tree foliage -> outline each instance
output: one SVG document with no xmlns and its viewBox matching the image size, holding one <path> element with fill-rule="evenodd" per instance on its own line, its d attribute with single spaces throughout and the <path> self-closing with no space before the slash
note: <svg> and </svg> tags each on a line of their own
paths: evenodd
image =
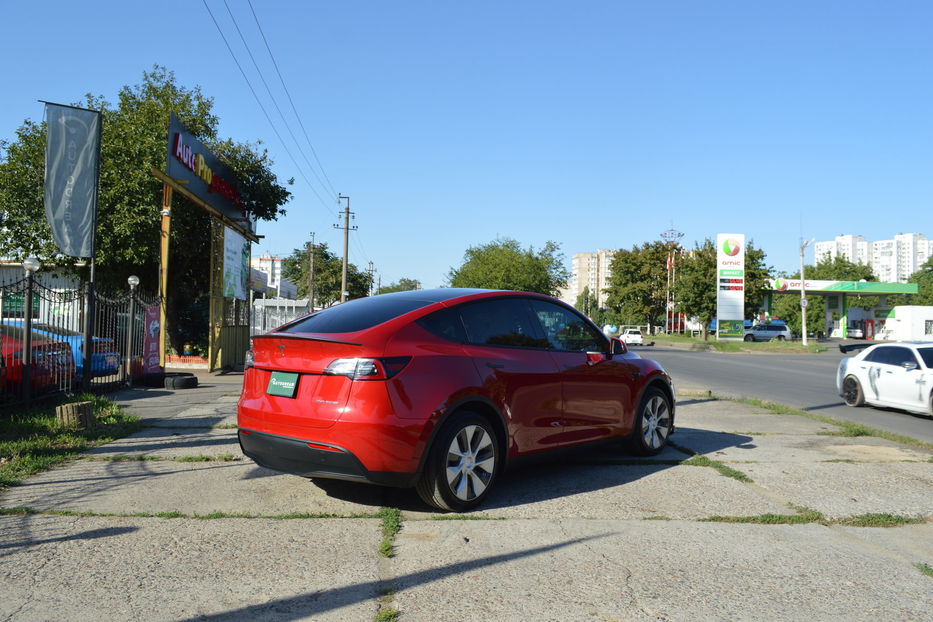
<svg viewBox="0 0 933 622">
<path fill-rule="evenodd" d="M 921 267 L 908 278 L 908 283 L 916 283 L 918 286 L 918 294 L 891 295 L 887 297 L 887 302 L 889 306 L 906 305 L 923 305 L 928 306 L 933 305 L 933 257 L 930 257 Z"/>
<path fill-rule="evenodd" d="M 833 258 L 825 256 L 814 266 L 804 266 L 804 273 L 807 280 L 877 281 L 870 266 L 859 263 L 854 263 L 841 256 Z M 773 306 L 773 315 L 784 320 L 795 334 L 802 334 L 802 323 L 799 291 L 792 293 L 775 295 Z M 808 295 L 807 318 L 807 331 L 817 334 L 822 333 L 828 329 L 825 318 L 826 307 L 823 295 Z M 849 306 L 874 306 L 877 302 L 877 298 L 870 297 L 848 296 Z M 800 279 L 800 272 L 798 271 L 787 278 Z"/>
<path fill-rule="evenodd" d="M 275 178 L 267 152 L 257 145 L 217 139 L 218 118 L 213 114 L 213 100 L 202 93 L 199 87 L 190 89 L 177 84 L 173 73 L 158 65 L 144 74 L 141 83 L 121 88 L 116 107 L 100 97 L 89 95 L 74 105 L 102 111 L 102 136 L 96 243 L 95 276 L 100 288 L 125 288 L 129 274 L 140 276 L 143 291 L 156 291 L 159 271 L 162 183 L 151 175 L 151 168 L 165 170 L 169 116 L 174 112 L 180 121 L 240 177 L 238 186 L 247 212 L 259 220 L 273 220 L 286 213 L 282 207 L 291 195 Z M 52 239 L 43 207 L 45 124 L 26 120 L 16 133 L 15 141 L 0 143 L 0 229 L 16 233 L 0 237 L 0 255 L 16 260 L 32 255 L 67 272 L 76 260 L 61 256 Z M 208 285 L 210 222 L 208 215 L 175 192 L 172 209 L 169 273 L 169 332 L 173 345 L 180 339 L 174 313 L 178 299 L 194 304 L 206 296 Z M 206 337 L 206 315 L 190 321 L 204 325 L 195 331 Z"/>
<path fill-rule="evenodd" d="M 549 241 L 537 252 L 531 247 L 522 250 L 519 242 L 513 239 L 499 239 L 486 244 L 468 248 L 464 255 L 464 263 L 458 268 L 449 270 L 448 279 L 451 287 L 498 289 L 535 292 L 556 296 L 560 288 L 565 287 L 571 275 L 564 266 L 559 244 Z"/>
<path fill-rule="evenodd" d="M 329 251 L 326 243 L 314 244 L 314 307 L 327 307 L 339 302 L 342 279 L 342 258 Z M 295 249 L 291 255 L 283 260 L 283 276 L 295 284 L 301 297 L 307 297 L 311 287 L 308 248 L 304 249 Z M 368 296 L 372 281 L 370 274 L 357 268 L 354 264 L 349 263 L 347 280 L 348 300 Z"/>
<path fill-rule="evenodd" d="M 717 309 L 718 277 L 717 272 L 717 250 L 713 241 L 707 237 L 702 244 L 697 244 L 694 249 L 677 260 L 674 293 L 677 311 L 699 320 L 705 339 L 710 321 L 716 317 Z M 755 317 L 762 305 L 766 291 L 770 288 L 770 275 L 771 269 L 766 263 L 766 255 L 763 250 L 756 248 L 753 241 L 749 241 L 745 249 L 745 284 L 744 315 L 747 320 Z"/>
<path fill-rule="evenodd" d="M 606 305 L 609 312 L 608 316 L 613 322 L 623 324 L 664 324 L 667 295 L 667 258 L 672 246 L 664 242 L 656 241 L 634 247 L 630 250 L 621 249 L 614 254 L 609 270 Z"/>
<path fill-rule="evenodd" d="M 396 292 L 417 290 L 421 289 L 421 282 L 415 279 L 403 278 L 398 281 L 382 286 L 377 289 L 376 294 L 382 294 Z"/>
</svg>

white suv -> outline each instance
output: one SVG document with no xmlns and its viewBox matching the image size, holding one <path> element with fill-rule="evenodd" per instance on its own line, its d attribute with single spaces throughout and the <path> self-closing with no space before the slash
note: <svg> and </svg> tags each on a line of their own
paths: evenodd
<svg viewBox="0 0 933 622">
<path fill-rule="evenodd" d="M 768 341 L 775 339 L 782 341 L 791 339 L 792 337 L 790 330 L 786 324 L 760 324 L 745 329 L 744 341 L 748 342 L 757 341 Z"/>
<path fill-rule="evenodd" d="M 625 329 L 623 333 L 618 338 L 627 345 L 643 345 L 643 338 L 640 329 Z"/>
</svg>

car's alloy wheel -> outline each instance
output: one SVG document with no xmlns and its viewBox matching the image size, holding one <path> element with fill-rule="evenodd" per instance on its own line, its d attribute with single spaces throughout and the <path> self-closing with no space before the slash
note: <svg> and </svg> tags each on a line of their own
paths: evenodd
<svg viewBox="0 0 933 622">
<path fill-rule="evenodd" d="M 750 342 L 754 341 L 754 337 L 751 335 L 747 335 L 744 337 L 744 341 L 746 342 Z"/>
<path fill-rule="evenodd" d="M 857 407 L 864 405 L 864 395 L 859 381 L 853 376 L 847 376 L 843 382 L 843 387 L 842 396 L 846 405 Z"/>
<path fill-rule="evenodd" d="M 498 436 L 493 426 L 484 418 L 473 413 L 461 412 L 448 423 L 437 437 L 429 455 L 424 473 L 417 486 L 418 493 L 426 503 L 439 509 L 460 512 L 476 506 L 488 495 L 499 468 L 499 450 Z"/>
<path fill-rule="evenodd" d="M 655 387 L 651 387 L 645 393 L 640 404 L 632 433 L 627 442 L 630 450 L 634 453 L 641 455 L 655 455 L 661 452 L 667 444 L 673 423 L 672 409 L 670 400 L 664 392 Z"/>
</svg>

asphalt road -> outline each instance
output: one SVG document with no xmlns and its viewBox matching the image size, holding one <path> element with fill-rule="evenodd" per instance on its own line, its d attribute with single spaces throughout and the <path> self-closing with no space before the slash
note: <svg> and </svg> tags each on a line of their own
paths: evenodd
<svg viewBox="0 0 933 622">
<path fill-rule="evenodd" d="M 676 387 L 710 389 L 714 394 L 738 397 L 750 397 L 780 403 L 840 419 L 863 424 L 928 442 L 933 442 L 933 419 L 896 410 L 870 407 L 852 408 L 844 405 L 835 388 L 835 376 L 839 361 L 844 356 L 834 344 L 828 352 L 816 354 L 727 353 L 694 351 L 662 346 L 632 348 L 641 356 L 658 360 L 672 376 Z"/>
</svg>

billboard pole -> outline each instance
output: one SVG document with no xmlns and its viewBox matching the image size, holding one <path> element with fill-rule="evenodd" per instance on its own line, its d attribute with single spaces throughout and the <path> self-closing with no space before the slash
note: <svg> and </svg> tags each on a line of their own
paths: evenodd
<svg viewBox="0 0 933 622">
<path fill-rule="evenodd" d="M 167 306 L 167 290 L 170 230 L 171 218 L 171 206 L 173 193 L 172 188 L 169 184 L 163 182 L 163 194 L 162 207 L 160 212 L 161 218 L 160 270 L 159 275 L 160 319 L 159 354 L 159 365 L 164 369 L 166 363 L 165 359 Z"/>
</svg>

